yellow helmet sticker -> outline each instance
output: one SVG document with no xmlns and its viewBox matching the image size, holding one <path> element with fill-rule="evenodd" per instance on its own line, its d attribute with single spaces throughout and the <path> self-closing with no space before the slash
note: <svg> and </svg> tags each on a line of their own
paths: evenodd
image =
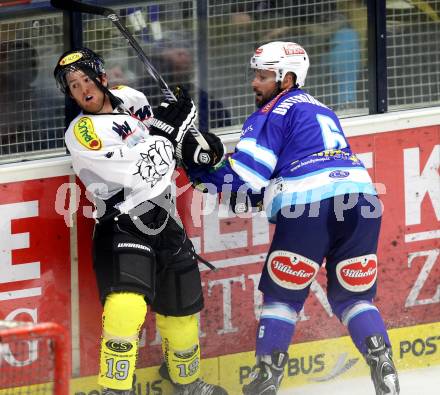
<svg viewBox="0 0 440 395">
<path fill-rule="evenodd" d="M 78 121 L 74 126 L 74 132 L 75 136 L 80 143 L 88 149 L 93 150 L 100 150 L 102 147 L 102 143 L 97 134 L 95 133 L 92 120 L 88 117 L 81 117 Z"/>
<path fill-rule="evenodd" d="M 115 85 L 117 86 L 112 86 L 111 89 L 115 90 L 119 90 L 123 89 L 127 87 L 126 85 Z"/>
<path fill-rule="evenodd" d="M 61 66 L 65 66 L 69 64 L 73 63 L 77 61 L 83 57 L 83 54 L 80 52 L 74 52 L 64 57 L 59 63 Z"/>
</svg>

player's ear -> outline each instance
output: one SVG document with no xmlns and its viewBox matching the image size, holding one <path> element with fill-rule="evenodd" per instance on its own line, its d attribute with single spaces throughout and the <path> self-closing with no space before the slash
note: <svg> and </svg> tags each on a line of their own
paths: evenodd
<svg viewBox="0 0 440 395">
<path fill-rule="evenodd" d="M 101 83 L 104 87 L 108 87 L 108 80 L 107 73 L 106 75 L 105 73 L 100 76 L 101 82 Z"/>
<path fill-rule="evenodd" d="M 282 83 L 282 87 L 283 89 L 287 89 L 295 85 L 296 83 L 296 76 L 294 73 L 290 72 L 288 72 L 284 77 Z"/>
</svg>

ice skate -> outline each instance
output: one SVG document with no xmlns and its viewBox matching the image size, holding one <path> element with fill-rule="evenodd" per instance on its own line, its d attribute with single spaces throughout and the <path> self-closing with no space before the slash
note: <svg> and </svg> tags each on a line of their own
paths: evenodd
<svg viewBox="0 0 440 395">
<path fill-rule="evenodd" d="M 114 389 L 104 388 L 102 392 L 102 395 L 135 395 L 133 394 L 135 393 L 130 390 L 120 390 Z"/>
<path fill-rule="evenodd" d="M 204 381 L 200 378 L 191 383 L 183 385 L 174 383 L 172 382 L 174 389 L 173 395 L 229 395 L 222 387 L 204 382 Z M 161 377 L 167 380 L 171 381 L 166 364 L 164 362 L 159 369 L 159 373 Z"/>
<path fill-rule="evenodd" d="M 375 387 L 376 395 L 399 395 L 400 390 L 397 372 L 393 363 L 391 351 L 385 344 L 383 336 L 379 335 L 374 335 L 366 339 L 367 349 L 366 360 L 371 370 L 371 377 Z"/>
<path fill-rule="evenodd" d="M 288 359 L 288 354 L 284 352 L 274 352 L 271 356 L 267 355 L 257 360 L 257 364 L 250 376 L 252 380 L 249 384 L 243 386 L 243 395 L 276 395 L 281 383 L 284 373 L 284 367 Z"/>
</svg>

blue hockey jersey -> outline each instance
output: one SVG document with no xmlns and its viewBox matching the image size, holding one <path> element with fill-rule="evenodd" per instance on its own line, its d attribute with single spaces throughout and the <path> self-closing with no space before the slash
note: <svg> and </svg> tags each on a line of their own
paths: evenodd
<svg viewBox="0 0 440 395">
<path fill-rule="evenodd" d="M 269 219 L 274 219 L 277 213 L 282 207 L 315 202 L 334 196 L 350 193 L 376 194 L 369 175 L 362 163 L 352 152 L 343 132 L 339 119 L 333 111 L 301 89 L 290 89 L 282 92 L 263 107 L 254 112 L 245 122 L 235 151 L 224 165 L 209 171 L 192 170 L 189 175 L 192 179 L 196 178 L 205 184 L 214 184 L 219 193 L 228 178 L 227 174 L 233 174 L 232 188 L 235 192 L 243 185 L 256 193 L 264 191 L 264 206 Z"/>
</svg>

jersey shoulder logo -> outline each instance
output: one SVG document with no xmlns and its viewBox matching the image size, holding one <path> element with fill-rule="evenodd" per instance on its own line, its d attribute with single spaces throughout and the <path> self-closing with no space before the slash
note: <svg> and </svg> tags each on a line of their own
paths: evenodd
<svg viewBox="0 0 440 395">
<path fill-rule="evenodd" d="M 74 133 L 76 138 L 80 143 L 82 145 L 88 149 L 93 150 L 100 150 L 102 147 L 102 143 L 100 139 L 96 133 L 95 133 L 92 119 L 88 117 L 81 117 L 74 126 Z"/>
</svg>

